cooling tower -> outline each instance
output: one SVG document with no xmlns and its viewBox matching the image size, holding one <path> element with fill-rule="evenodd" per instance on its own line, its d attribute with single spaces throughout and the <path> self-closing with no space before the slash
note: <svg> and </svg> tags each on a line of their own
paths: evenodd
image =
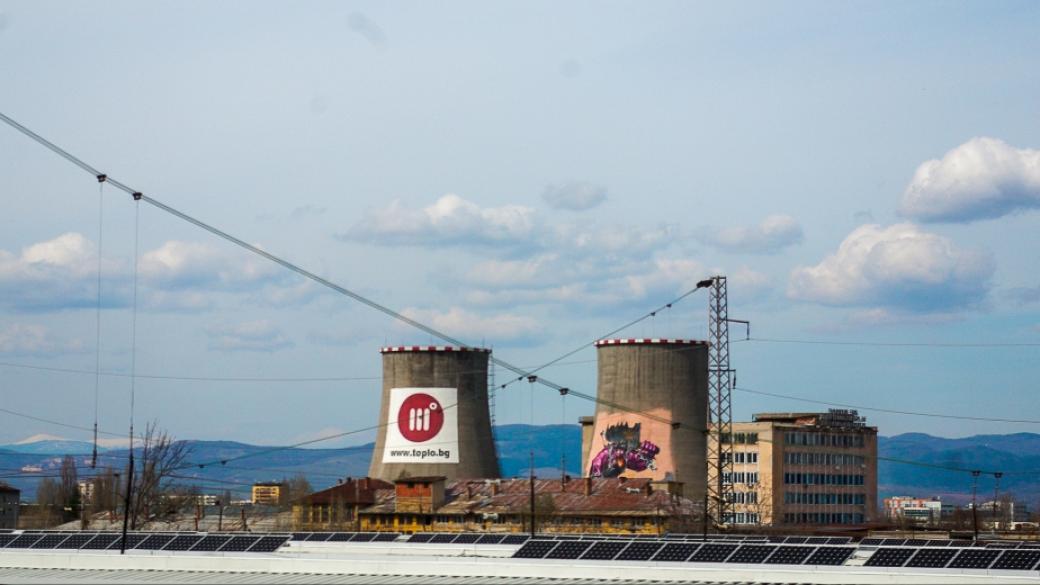
<svg viewBox="0 0 1040 585">
<path fill-rule="evenodd" d="M 708 342 L 673 339 L 607 339 L 596 342 L 598 367 L 597 408 L 592 431 L 583 447 L 587 475 L 605 477 L 642 477 L 683 482 L 685 496 L 699 502 L 704 496 L 706 485 L 706 449 L 708 382 Z"/>
<path fill-rule="evenodd" d="M 489 417 L 487 380 L 490 349 L 443 346 L 382 347 L 383 381 L 380 425 L 369 471 L 369 477 L 392 481 L 403 476 L 416 477 L 443 476 L 450 482 L 459 478 L 498 478 L 499 470 Z"/>
</svg>

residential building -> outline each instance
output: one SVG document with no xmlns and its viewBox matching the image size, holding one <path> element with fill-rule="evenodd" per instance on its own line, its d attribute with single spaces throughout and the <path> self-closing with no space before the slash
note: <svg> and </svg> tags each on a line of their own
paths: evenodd
<svg viewBox="0 0 1040 585">
<path fill-rule="evenodd" d="M 898 524 L 908 523 L 923 527 L 938 526 L 942 520 L 952 514 L 953 506 L 949 504 L 944 504 L 938 497 L 927 499 L 904 496 L 896 496 L 883 499 L 884 516 L 888 521 Z"/>
<path fill-rule="evenodd" d="M 78 489 L 81 501 L 84 506 L 86 506 L 92 503 L 94 499 L 95 489 L 95 481 L 93 480 L 78 481 Z"/>
<path fill-rule="evenodd" d="M 0 529 L 16 529 L 18 526 L 18 522 L 20 499 L 20 490 L 11 487 L 4 484 L 0 484 Z"/>
<path fill-rule="evenodd" d="M 691 531 L 700 529 L 701 506 L 683 497 L 680 483 L 642 478 L 574 478 L 564 477 L 559 479 L 535 479 L 533 503 L 536 529 L 540 532 L 576 532 L 642 534 L 657 534 L 669 531 Z M 376 490 L 374 504 L 359 511 L 360 529 L 364 531 L 434 532 L 526 532 L 531 528 L 532 485 L 529 479 L 458 480 L 449 484 L 443 477 L 399 478 L 390 490 Z"/>
<path fill-rule="evenodd" d="M 257 505 L 263 505 L 276 506 L 280 504 L 284 488 L 284 484 L 280 482 L 263 482 L 253 484 L 252 491 L 251 503 Z"/>
<path fill-rule="evenodd" d="M 722 478 L 732 489 L 723 523 L 729 525 L 756 525 L 812 528 L 827 525 L 863 525 L 877 520 L 877 428 L 868 426 L 856 411 L 832 410 L 825 412 L 759 413 L 752 422 L 734 422 L 731 434 L 721 437 L 732 449 L 731 471 Z"/>
</svg>

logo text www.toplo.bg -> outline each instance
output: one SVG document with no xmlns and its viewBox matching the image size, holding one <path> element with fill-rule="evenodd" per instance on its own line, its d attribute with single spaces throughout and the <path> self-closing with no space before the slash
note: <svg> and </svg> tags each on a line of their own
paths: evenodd
<svg viewBox="0 0 1040 585">
<path fill-rule="evenodd" d="M 458 463 L 458 451 L 457 388 L 391 388 L 383 462 L 400 463 Z"/>
</svg>

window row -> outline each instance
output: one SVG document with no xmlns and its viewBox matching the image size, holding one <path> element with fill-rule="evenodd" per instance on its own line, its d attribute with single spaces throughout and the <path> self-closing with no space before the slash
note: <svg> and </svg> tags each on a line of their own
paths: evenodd
<svg viewBox="0 0 1040 585">
<path fill-rule="evenodd" d="M 758 452 L 731 452 L 731 453 L 722 453 L 723 461 L 740 464 L 754 464 L 758 462 Z"/>
<path fill-rule="evenodd" d="M 727 473 L 723 473 L 723 483 L 730 484 L 742 484 L 753 485 L 758 483 L 759 476 L 758 472 L 729 472 Z"/>
<path fill-rule="evenodd" d="M 756 432 L 748 433 L 739 432 L 735 433 L 722 433 L 720 437 L 722 443 L 729 444 L 757 444 L 758 440 L 758 433 Z"/>
<path fill-rule="evenodd" d="M 737 512 L 735 513 L 724 513 L 724 522 L 728 524 L 758 524 L 760 521 L 758 513 L 752 513 Z"/>
<path fill-rule="evenodd" d="M 864 523 L 864 515 L 860 513 L 784 513 L 784 524 L 860 524 Z"/>
<path fill-rule="evenodd" d="M 757 504 L 758 500 L 758 492 L 726 492 L 726 502 L 740 504 Z"/>
<path fill-rule="evenodd" d="M 840 453 L 833 453 L 793 452 L 788 452 L 784 454 L 784 463 L 792 465 L 864 465 L 866 460 L 865 456 Z"/>
<path fill-rule="evenodd" d="M 840 474 L 804 473 L 797 472 L 784 472 L 784 484 L 790 484 L 813 485 L 864 485 L 864 475 Z"/>
<path fill-rule="evenodd" d="M 865 505 L 866 501 L 866 495 L 853 493 L 816 493 L 794 492 L 785 492 L 784 504 L 791 504 L 814 505 Z"/>
<path fill-rule="evenodd" d="M 815 446 L 825 446 L 851 448 L 860 448 L 864 447 L 864 436 L 861 434 L 839 434 L 816 432 L 787 432 L 785 435 L 785 444 L 790 445 Z"/>
</svg>

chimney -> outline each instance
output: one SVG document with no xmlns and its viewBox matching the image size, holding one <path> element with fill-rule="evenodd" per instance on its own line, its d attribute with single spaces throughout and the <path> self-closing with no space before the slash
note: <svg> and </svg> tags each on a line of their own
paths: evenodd
<svg viewBox="0 0 1040 585">
<path fill-rule="evenodd" d="M 466 490 L 467 500 L 472 500 L 473 498 L 473 487 L 471 483 L 467 482 L 466 485 Z"/>
<path fill-rule="evenodd" d="M 490 483 L 490 492 L 492 496 L 498 496 L 500 487 L 500 482 L 496 480 Z"/>
<path fill-rule="evenodd" d="M 593 477 L 584 477 L 584 496 L 590 496 L 592 492 L 592 487 Z"/>
</svg>

